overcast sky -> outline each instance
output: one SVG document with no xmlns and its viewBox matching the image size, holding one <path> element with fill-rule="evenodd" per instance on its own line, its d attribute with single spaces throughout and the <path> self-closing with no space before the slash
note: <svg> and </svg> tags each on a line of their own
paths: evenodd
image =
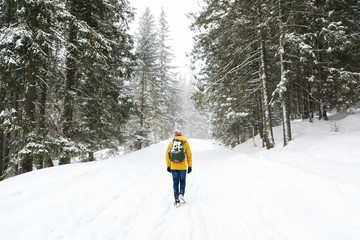
<svg viewBox="0 0 360 240">
<path fill-rule="evenodd" d="M 187 18 L 185 14 L 191 12 L 195 12 L 200 9 L 199 4 L 200 0 L 129 0 L 131 6 L 135 8 L 136 15 L 135 16 L 135 20 L 132 24 L 132 32 L 137 31 L 138 26 L 137 22 L 139 18 L 144 12 L 146 7 L 149 7 L 150 11 L 154 16 L 156 21 L 158 21 L 162 7 L 166 15 L 169 26 L 170 32 L 170 36 L 172 39 L 169 45 L 171 45 L 176 57 L 173 64 L 178 67 L 179 67 L 179 71 L 185 72 L 190 62 L 190 59 L 186 57 L 186 54 L 191 52 L 193 44 L 192 38 L 193 34 L 189 28 L 191 21 Z"/>
</svg>

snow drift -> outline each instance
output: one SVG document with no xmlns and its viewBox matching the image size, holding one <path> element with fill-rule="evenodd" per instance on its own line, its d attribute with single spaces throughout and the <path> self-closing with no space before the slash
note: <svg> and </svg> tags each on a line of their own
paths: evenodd
<svg viewBox="0 0 360 240">
<path fill-rule="evenodd" d="M 187 176 L 186 205 L 179 208 L 173 207 L 172 178 L 166 170 L 165 155 L 167 140 L 142 150 L 96 162 L 70 165 L 51 168 L 25 174 L 0 182 L 0 235 L 2 240 L 29 239 L 164 239 L 231 239 L 254 240 L 360 240 L 360 110 L 353 114 L 340 119 L 338 115 L 330 116 L 330 122 L 318 121 L 311 123 L 304 121 L 292 122 L 293 139 L 286 148 L 282 147 L 281 127 L 274 129 L 277 146 L 269 151 L 258 147 L 253 149 L 250 141 L 230 150 L 210 140 L 189 139 L 193 155 L 193 172 Z M 262 145 L 257 138 L 257 146 Z"/>
</svg>

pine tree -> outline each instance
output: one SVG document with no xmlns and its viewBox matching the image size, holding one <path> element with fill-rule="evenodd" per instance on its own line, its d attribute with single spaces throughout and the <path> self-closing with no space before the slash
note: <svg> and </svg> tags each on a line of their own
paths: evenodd
<svg viewBox="0 0 360 240">
<path fill-rule="evenodd" d="M 180 96 L 179 80 L 175 78 L 178 74 L 174 73 L 174 68 L 171 64 L 174 54 L 170 46 L 168 45 L 170 37 L 169 28 L 165 13 L 162 9 L 157 25 L 153 16 L 150 12 L 149 8 L 146 8 L 145 12 L 141 15 L 136 36 L 137 45 L 136 50 L 138 61 L 137 67 L 133 77 L 132 87 L 136 107 L 133 111 L 128 140 L 130 145 L 130 149 L 139 149 L 152 143 L 161 140 L 166 139 L 171 135 L 174 128 L 181 127 L 183 122 L 182 113 L 182 104 Z"/>
<path fill-rule="evenodd" d="M 159 20 L 158 34 L 158 46 L 159 84 L 160 84 L 158 93 L 160 104 L 160 117 L 161 117 L 157 123 L 158 127 L 155 131 L 161 133 L 160 139 L 163 140 L 171 136 L 174 129 L 178 128 L 182 128 L 183 120 L 182 116 L 183 110 L 183 103 L 179 94 L 183 89 L 179 86 L 179 82 L 174 73 L 174 69 L 171 65 L 174 55 L 173 51 L 168 44 L 170 37 L 170 32 L 169 27 L 164 10 L 162 9 Z"/>
<path fill-rule="evenodd" d="M 121 133 L 122 126 L 128 117 L 128 112 L 130 107 L 129 96 L 123 83 L 131 73 L 133 57 L 130 52 L 132 41 L 128 33 L 128 22 L 132 17 L 127 1 L 120 2 L 116 1 L 69 1 L 69 6 L 72 17 L 69 22 L 68 39 L 68 45 L 66 91 L 64 102 L 64 122 L 63 131 L 65 135 L 75 141 L 84 143 L 89 154 L 88 160 L 93 160 L 93 151 L 101 147 L 112 145 L 116 142 L 123 141 Z M 69 163 L 69 158 L 65 157 L 61 163 Z M 76 107 L 77 114 L 73 115 Z M 76 98 L 78 104 L 74 104 Z"/>
<path fill-rule="evenodd" d="M 117 145 L 123 141 L 124 124 L 128 118 L 131 101 L 127 85 L 134 63 L 134 57 L 131 52 L 132 40 L 128 32 L 133 13 L 127 0 L 79 1 L 48 0 L 42 1 L 15 1 L 7 0 L 0 3 L 0 101 L 0 163 L 1 179 L 32 170 L 53 165 L 53 159 L 60 159 L 60 164 L 69 163 L 72 156 L 88 153 L 88 159 L 93 159 L 93 151 L 99 148 Z"/>
<path fill-rule="evenodd" d="M 271 127 L 274 122 L 283 121 L 284 146 L 291 140 L 290 118 L 299 117 L 313 119 L 314 109 L 319 108 L 319 118 L 327 119 L 327 110 L 332 108 L 345 109 L 357 99 L 359 88 L 355 85 L 358 81 L 359 62 L 354 61 L 360 52 L 349 49 L 358 49 L 359 41 L 359 25 L 354 23 L 359 20 L 359 5 L 357 1 L 292 1 L 236 1 L 232 2 L 207 1 L 203 11 L 194 16 L 193 28 L 199 32 L 193 54 L 194 58 L 204 63 L 197 86 L 199 91 L 193 95 L 202 109 L 212 112 L 213 136 L 232 146 L 248 136 L 250 125 L 259 132 L 267 148 L 271 148 L 274 142 Z M 283 110 L 280 115 L 278 102 Z"/>
<path fill-rule="evenodd" d="M 272 126 L 269 91 L 269 85 L 270 79 L 267 73 L 269 67 L 268 62 L 266 41 L 269 28 L 268 17 L 269 11 L 257 2 L 247 1 L 224 2 L 208 1 L 207 6 L 203 12 L 196 16 L 193 27 L 200 30 L 196 40 L 197 44 L 193 52 L 196 59 L 207 59 L 202 72 L 204 76 L 203 85 L 198 88 L 204 90 L 205 102 L 209 105 L 210 111 L 214 113 L 213 117 L 214 135 L 233 146 L 252 132 L 252 127 L 242 124 L 247 119 L 251 121 L 250 125 L 257 123 L 256 119 L 260 116 L 262 127 L 256 128 L 263 130 L 263 138 L 267 148 L 271 148 L 274 143 L 272 132 Z M 262 113 L 250 109 L 256 108 L 257 96 L 261 97 L 262 104 L 261 109 Z M 223 118 L 228 115 L 229 119 Z"/>
<path fill-rule="evenodd" d="M 135 103 L 137 105 L 138 125 L 137 127 L 133 126 L 133 139 L 131 141 L 136 145 L 135 148 L 140 149 L 146 146 L 150 143 L 151 135 L 149 133 L 155 118 L 155 112 L 158 102 L 153 98 L 155 94 L 160 94 L 155 90 L 158 90 L 158 68 L 157 61 L 158 57 L 157 46 L 157 41 L 156 26 L 154 17 L 150 12 L 149 8 L 146 8 L 144 13 L 141 15 L 139 23 L 138 31 L 136 34 L 136 53 L 138 60 L 138 64 L 135 70 L 133 84 Z"/>
<path fill-rule="evenodd" d="M 12 123 L 11 112 L 19 112 L 19 107 L 18 100 L 22 97 L 19 95 L 23 92 L 19 88 L 23 83 L 23 77 L 19 78 L 22 74 L 14 71 L 21 65 L 19 60 L 17 60 L 19 57 L 14 44 L 20 37 L 14 34 L 14 27 L 10 27 L 16 24 L 16 6 L 14 1 L 2 1 L 0 5 L 0 40 L 1 38 L 0 47 L 0 114 L 1 118 L 0 123 L 0 180 L 4 179 L 7 176 L 16 174 L 17 168 L 16 166 L 11 166 L 15 161 L 10 160 L 11 156 L 10 147 L 13 145 L 12 140 L 15 134 L 13 129 L 8 125 L 6 126 L 5 122 Z M 11 168 L 11 173 L 7 170 Z"/>
<path fill-rule="evenodd" d="M 309 2 L 306 16 L 307 32 L 305 42 L 311 49 L 314 61 L 306 65 L 310 68 L 309 78 L 310 92 L 318 107 L 319 119 L 323 119 L 327 120 L 327 110 L 334 108 L 341 109 L 346 109 L 355 99 L 356 91 L 351 90 L 356 88 L 356 82 L 358 81 L 359 63 L 353 60 L 358 56 L 358 51 L 354 51 L 359 44 L 358 36 L 359 32 L 359 27 L 355 22 L 359 21 L 359 5 L 357 1 L 350 1 L 346 2 L 340 1 L 317 1 L 313 2 Z"/>
<path fill-rule="evenodd" d="M 19 118 L 21 118 L 21 124 L 16 132 L 8 132 L 3 144 L 7 145 L 11 150 L 4 155 L 4 159 L 9 159 L 7 164 L 11 169 L 6 169 L 8 175 L 26 172 L 30 171 L 34 168 L 42 168 L 44 159 L 48 154 L 45 144 L 46 136 L 45 123 L 46 97 L 48 83 L 52 77 L 51 74 L 52 66 L 56 64 L 56 59 L 53 49 L 58 37 L 54 28 L 59 16 L 64 12 L 63 4 L 59 1 L 5 1 L 3 5 L 5 11 L 1 17 L 4 21 L 1 27 L 2 36 L 1 49 L 2 87 L 5 101 L 4 105 L 5 111 L 13 113 Z M 12 140 L 16 137 L 16 143 Z M 23 98 L 25 101 L 18 101 Z"/>
</svg>

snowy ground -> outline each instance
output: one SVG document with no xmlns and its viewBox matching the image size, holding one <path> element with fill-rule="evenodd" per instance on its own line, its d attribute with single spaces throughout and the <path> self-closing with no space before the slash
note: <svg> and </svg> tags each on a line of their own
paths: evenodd
<svg viewBox="0 0 360 240">
<path fill-rule="evenodd" d="M 166 141 L 139 151 L 91 163 L 62 166 L 33 172 L 0 182 L 0 240 L 33 239 L 77 239 L 95 240 L 124 239 L 134 240 L 141 239 L 190 239 L 293 240 L 360 240 L 360 111 L 357 112 L 344 118 L 334 115 L 329 122 L 319 121 L 312 123 L 305 121 L 292 122 L 293 140 L 286 148 L 282 148 L 281 135 L 281 128 L 274 129 L 277 146 L 269 152 L 258 147 L 253 149 L 251 140 L 232 150 L 223 147 L 210 140 L 188 139 L 193 153 L 193 172 L 187 176 L 187 205 L 177 208 L 173 206 L 171 174 L 166 171 L 165 158 Z M 335 121 L 340 131 L 333 131 Z"/>
</svg>

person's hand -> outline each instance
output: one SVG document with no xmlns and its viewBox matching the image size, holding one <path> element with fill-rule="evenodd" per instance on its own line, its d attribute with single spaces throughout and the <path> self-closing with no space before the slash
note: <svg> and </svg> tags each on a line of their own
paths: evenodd
<svg viewBox="0 0 360 240">
<path fill-rule="evenodd" d="M 170 174 L 171 172 L 171 171 L 170 167 L 167 167 L 167 170 Z"/>
<path fill-rule="evenodd" d="M 192 167 L 188 167 L 188 174 L 192 172 Z"/>
</svg>

